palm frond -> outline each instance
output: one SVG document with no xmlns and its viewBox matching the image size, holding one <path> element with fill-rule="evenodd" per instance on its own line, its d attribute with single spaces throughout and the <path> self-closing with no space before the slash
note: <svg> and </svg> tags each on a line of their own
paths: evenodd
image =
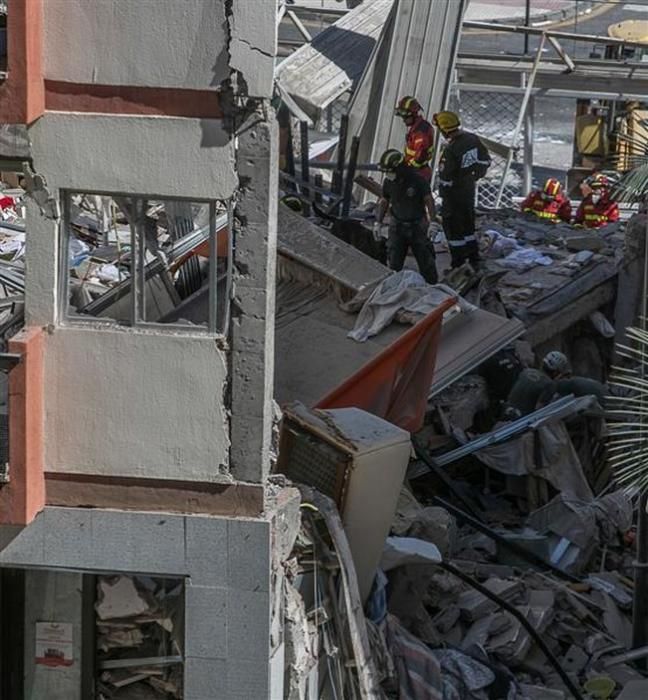
<svg viewBox="0 0 648 700">
<path fill-rule="evenodd" d="M 608 457 L 610 466 L 617 482 L 628 489 L 634 488 L 643 491 L 648 490 L 648 330 L 641 328 L 628 328 L 626 332 L 628 342 L 624 345 L 618 344 L 617 355 L 629 362 L 627 366 L 613 366 L 610 386 L 617 391 L 615 396 L 610 396 L 608 402 L 609 414 L 614 417 L 614 422 L 609 423 Z M 648 181 L 648 163 L 646 169 L 646 177 Z"/>
<path fill-rule="evenodd" d="M 645 201 L 648 197 L 648 157 L 646 157 L 641 164 L 623 175 L 613 186 L 612 191 L 613 196 L 616 200 L 631 203 L 636 203 Z M 633 159 L 635 163 L 640 159 Z"/>
</svg>

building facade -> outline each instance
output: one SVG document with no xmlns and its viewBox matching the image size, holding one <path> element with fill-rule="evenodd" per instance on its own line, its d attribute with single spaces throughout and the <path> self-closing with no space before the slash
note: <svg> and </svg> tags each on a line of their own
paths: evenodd
<svg viewBox="0 0 648 700">
<path fill-rule="evenodd" d="M 282 696 L 283 666 L 279 636 L 270 632 L 277 619 L 277 525 L 289 516 L 291 499 L 269 494 L 266 484 L 270 462 L 277 184 L 276 128 L 271 104 L 276 36 L 276 0 L 12 0 L 8 3 L 6 74 L 0 86 L 0 125 L 13 125 L 26 136 L 29 152 L 24 164 L 27 201 L 24 327 L 10 339 L 8 479 L 0 488 L 0 560 L 1 574 L 0 695 L 1 699 L 68 700 L 108 697 L 252 700 Z M 114 277 L 109 285 L 87 280 L 95 266 Z"/>
</svg>

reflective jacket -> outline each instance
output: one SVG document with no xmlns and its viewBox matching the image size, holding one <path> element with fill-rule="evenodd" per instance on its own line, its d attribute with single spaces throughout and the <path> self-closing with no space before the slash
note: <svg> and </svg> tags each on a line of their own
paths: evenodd
<svg viewBox="0 0 648 700">
<path fill-rule="evenodd" d="M 488 151 L 479 138 L 473 133 L 461 131 L 446 145 L 443 151 L 439 166 L 439 191 L 443 198 L 470 198 L 474 196 L 475 182 L 485 175 L 491 161 Z"/>
<path fill-rule="evenodd" d="M 521 210 L 526 213 L 531 213 L 548 222 L 557 223 L 560 221 L 569 222 L 571 219 L 572 209 L 570 200 L 560 193 L 552 200 L 547 201 L 543 197 L 541 191 L 532 191 L 521 204 Z"/>
<path fill-rule="evenodd" d="M 595 204 L 592 200 L 591 194 L 583 199 L 577 211 L 575 218 L 575 223 L 581 224 L 587 228 L 598 228 L 610 223 L 615 222 L 619 220 L 619 212 L 617 203 L 609 199 L 609 194 L 606 194 Z"/>
<path fill-rule="evenodd" d="M 429 181 L 431 178 L 432 172 L 429 164 L 434 154 L 434 130 L 430 123 L 426 121 L 423 117 L 419 116 L 407 132 L 404 164 L 419 171 L 419 174 Z"/>
</svg>

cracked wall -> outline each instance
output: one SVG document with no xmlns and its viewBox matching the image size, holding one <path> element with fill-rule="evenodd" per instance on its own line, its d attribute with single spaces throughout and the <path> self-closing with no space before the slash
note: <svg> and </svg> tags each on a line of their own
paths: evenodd
<svg viewBox="0 0 648 700">
<path fill-rule="evenodd" d="M 223 398 L 228 381 L 228 358 L 213 336 L 86 324 L 82 327 L 65 326 L 58 317 L 58 292 L 57 263 L 61 223 L 44 215 L 36 203 L 30 201 L 28 215 L 30 239 L 27 251 L 26 324 L 49 327 L 45 340 L 45 471 L 201 481 L 229 480 L 229 422 Z M 49 194 L 58 200 L 62 189 L 154 194 L 174 197 L 231 199 L 238 189 L 233 142 L 219 121 L 208 126 L 212 145 L 204 146 L 205 124 L 200 120 L 55 113 L 48 113 L 29 129 L 34 168 L 47 182 Z"/>
<path fill-rule="evenodd" d="M 45 78 L 49 80 L 88 84 L 207 89 L 220 85 L 229 75 L 228 59 L 226 50 L 228 30 L 224 3 L 220 0 L 105 0 L 46 0 L 44 30 L 45 35 L 44 68 Z M 70 51 L 71 37 L 74 45 Z"/>
<path fill-rule="evenodd" d="M 277 129 L 269 98 L 272 94 L 276 28 L 275 0 L 182 0 L 98 0 L 90 6 L 85 0 L 52 0 L 46 4 L 45 61 L 47 80 L 76 85 L 67 94 L 66 111 L 50 111 L 28 128 L 35 172 L 48 183 L 36 193 L 59 200 L 62 190 L 149 195 L 174 198 L 231 200 L 235 202 L 233 307 L 230 343 L 226 349 L 209 336 L 88 324 L 75 328 L 58 318 L 59 297 L 58 260 L 60 222 L 31 203 L 29 209 L 30 242 L 27 250 L 26 323 L 48 328 L 45 353 L 45 467 L 47 471 L 210 481 L 229 479 L 260 483 L 268 473 L 272 417 L 277 188 Z M 145 116 L 117 113 L 129 106 L 118 101 L 96 103 L 108 113 L 89 112 L 83 95 L 96 85 L 155 87 L 159 93 L 180 88 L 217 92 L 224 119 L 199 119 L 169 115 Z M 75 36 L 75 52 L 69 51 L 69 36 Z"/>
</svg>

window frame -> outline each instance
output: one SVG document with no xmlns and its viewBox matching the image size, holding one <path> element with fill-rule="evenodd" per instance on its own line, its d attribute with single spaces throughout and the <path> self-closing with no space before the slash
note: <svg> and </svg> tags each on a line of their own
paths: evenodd
<svg viewBox="0 0 648 700">
<path fill-rule="evenodd" d="M 226 214 L 217 215 L 217 204 L 224 204 L 220 200 L 188 197 L 173 197 L 150 194 L 112 192 L 96 190 L 82 190 L 67 188 L 60 190 L 61 208 L 57 259 L 58 275 L 57 324 L 62 327 L 87 328 L 89 324 L 98 329 L 132 328 L 151 331 L 164 331 L 175 334 L 180 333 L 213 337 L 224 339 L 228 337 L 233 284 L 233 202 L 226 202 Z M 154 272 L 147 275 L 145 259 L 146 248 L 144 235 L 140 232 L 133 217 L 138 203 L 149 200 L 164 202 L 181 202 L 209 205 L 208 230 L 205 240 L 209 242 L 209 264 L 208 279 L 209 291 L 208 316 L 206 324 L 163 323 L 145 320 L 145 290 L 147 282 L 160 273 Z M 97 316 L 70 313 L 69 292 L 70 269 L 69 258 L 71 235 L 71 209 L 72 197 L 86 195 L 127 199 L 131 202 L 130 241 L 132 256 L 130 282 L 122 296 L 131 296 L 130 320 L 124 321 Z M 223 216 L 227 217 L 228 243 L 226 273 L 226 299 L 222 321 L 219 325 L 218 310 L 218 291 L 217 246 L 218 222 Z"/>
</svg>

